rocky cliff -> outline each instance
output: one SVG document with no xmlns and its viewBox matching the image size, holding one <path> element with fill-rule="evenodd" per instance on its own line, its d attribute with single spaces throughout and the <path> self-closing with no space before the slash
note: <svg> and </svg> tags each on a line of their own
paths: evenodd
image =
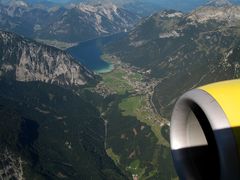
<svg viewBox="0 0 240 180">
<path fill-rule="evenodd" d="M 52 47 L 41 44 L 34 41 L 22 38 L 22 37 L 12 33 L 0 31 L 0 79 L 9 79 L 26 82 L 31 81 L 39 81 L 53 84 L 64 85 L 83 85 L 87 83 L 87 81 L 93 79 L 94 77 L 93 73 L 89 71 L 84 67 L 76 61 L 70 55 L 65 52 Z"/>
</svg>

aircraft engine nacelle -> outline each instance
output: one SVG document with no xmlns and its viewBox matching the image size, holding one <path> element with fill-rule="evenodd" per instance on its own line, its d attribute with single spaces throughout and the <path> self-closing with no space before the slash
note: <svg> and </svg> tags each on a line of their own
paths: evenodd
<svg viewBox="0 0 240 180">
<path fill-rule="evenodd" d="M 240 80 L 230 80 L 211 84 L 195 89 L 191 90 L 180 97 L 175 106 L 172 114 L 170 131 L 171 149 L 175 167 L 180 179 L 187 180 L 240 180 Z"/>
</svg>

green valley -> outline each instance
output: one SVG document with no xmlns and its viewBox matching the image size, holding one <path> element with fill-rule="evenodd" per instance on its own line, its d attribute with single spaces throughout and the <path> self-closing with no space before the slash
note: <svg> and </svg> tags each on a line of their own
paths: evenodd
<svg viewBox="0 0 240 180">
<path fill-rule="evenodd" d="M 2 19 L 0 23 L 0 70 L 0 179 L 35 180 L 55 180 L 59 179 L 76 180 L 82 179 L 109 180 L 178 180 L 172 160 L 172 153 L 181 151 L 189 153 L 191 148 L 195 149 L 195 145 L 189 146 L 189 141 L 196 142 L 190 138 L 179 140 L 172 135 L 172 152 L 170 145 L 170 119 L 173 107 L 180 95 L 189 90 L 208 83 L 240 77 L 240 6 L 232 4 L 226 0 L 214 0 L 191 12 L 183 12 L 168 9 L 153 13 L 153 5 L 146 11 L 149 7 L 131 0 L 127 5 L 120 0 L 110 4 L 100 3 L 105 1 L 98 1 L 92 0 L 79 3 L 75 0 L 61 5 L 56 3 L 45 2 L 5 0 L 0 2 L 0 15 Z M 187 121 L 191 123 L 192 113 L 202 120 L 204 113 L 199 116 L 195 114 L 195 101 L 193 106 L 186 110 Z M 204 139 L 203 133 L 209 146 L 209 151 L 213 152 L 202 122 L 198 121 L 202 130 L 200 139 Z M 196 131 L 194 123 L 180 131 L 190 136 L 188 130 Z M 137 14 L 152 14 L 147 17 L 141 17 Z M 187 146 L 179 146 L 180 141 L 186 142 Z M 214 140 L 215 128 L 211 133 Z M 177 149 L 173 141 L 177 139 Z M 172 128 L 172 132 L 181 132 Z M 194 170 L 199 167 L 192 166 Z M 172 127 L 176 124 L 173 120 Z M 179 166 L 175 163 L 177 170 Z"/>
<path fill-rule="evenodd" d="M 160 83 L 156 86 L 153 101 L 158 111 L 165 117 L 169 119 L 171 115 L 172 108 L 178 97 L 186 91 L 193 88 L 205 84 L 222 80 L 237 78 L 239 70 L 239 59 L 229 57 L 236 57 L 236 51 L 233 56 L 234 49 L 239 48 L 239 20 L 237 16 L 231 16 L 228 14 L 240 14 L 240 6 L 226 6 L 220 7 L 208 6 L 197 9 L 191 13 L 184 13 L 172 10 L 168 10 L 156 13 L 144 20 L 129 32 L 128 36 L 117 42 L 105 47 L 105 52 L 117 57 L 123 61 L 139 68 L 146 72 L 149 71 L 149 77 L 161 79 Z"/>
<path fill-rule="evenodd" d="M 169 121 L 161 117 L 156 110 L 152 102 L 152 97 L 155 85 L 159 83 L 155 78 L 150 79 L 146 74 L 147 73 L 137 68 L 121 62 L 121 61 L 114 56 L 104 54 L 103 58 L 114 65 L 114 68 L 111 72 L 100 74 L 102 80 L 96 85 L 95 89 L 91 89 L 92 92 L 97 92 L 103 99 L 101 100 L 102 104 L 100 109 L 102 113 L 102 118 L 108 123 L 105 123 L 106 128 L 106 149 L 107 153 L 114 161 L 117 166 L 131 178 L 131 176 L 136 176 L 140 179 L 154 179 L 158 178 L 163 179 L 173 179 L 176 177 L 172 163 L 171 156 L 169 149 L 168 131 L 169 129 Z M 168 169 L 163 170 L 161 165 L 166 165 Z"/>
</svg>

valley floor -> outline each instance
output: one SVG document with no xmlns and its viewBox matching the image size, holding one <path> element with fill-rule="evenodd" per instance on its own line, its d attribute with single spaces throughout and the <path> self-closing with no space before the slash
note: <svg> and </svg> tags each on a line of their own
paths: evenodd
<svg viewBox="0 0 240 180">
<path fill-rule="evenodd" d="M 161 135 L 160 131 L 162 126 L 166 125 L 168 126 L 170 125 L 169 121 L 160 116 L 157 111 L 152 100 L 153 95 L 155 86 L 159 84 L 160 80 L 151 79 L 145 75 L 149 72 L 146 72 L 137 68 L 124 63 L 120 61 L 117 57 L 104 54 L 103 59 L 113 64 L 115 68 L 110 72 L 101 74 L 102 80 L 96 87 L 96 92 L 104 96 L 108 96 L 110 94 L 117 94 L 121 95 L 126 93 L 130 93 L 128 97 L 124 98 L 118 107 L 122 110 L 122 115 L 127 116 L 135 116 L 140 121 L 150 126 L 155 134 L 159 139 L 159 143 L 164 145 L 169 146 L 169 144 Z"/>
<path fill-rule="evenodd" d="M 169 121 L 159 115 L 152 101 L 155 86 L 162 80 L 151 79 L 146 75 L 150 72 L 138 69 L 122 62 L 116 57 L 111 55 L 104 54 L 101 58 L 113 64 L 114 68 L 111 72 L 100 74 L 102 79 L 93 90 L 105 98 L 109 96 L 116 95 L 121 97 L 117 106 L 120 111 L 122 116 L 127 117 L 133 117 L 145 125 L 150 127 L 150 131 L 157 137 L 156 145 L 163 146 L 169 149 L 169 143 L 167 135 L 163 136 L 163 131 L 167 131 L 170 124 Z M 128 163 L 121 163 L 121 154 L 116 154 L 108 143 L 108 122 L 112 120 L 106 118 L 107 111 L 111 108 L 111 104 L 106 112 L 102 112 L 102 117 L 105 121 L 105 129 L 106 133 L 105 142 L 106 151 L 110 157 L 114 160 L 115 164 L 119 166 L 124 166 L 124 170 L 140 179 L 147 179 L 156 174 L 156 169 L 152 170 L 148 177 L 144 174 L 147 167 L 140 166 L 141 162 L 138 158 L 134 158 L 137 150 L 132 151 L 127 157 L 131 161 Z M 136 136 L 146 127 L 141 124 L 140 131 L 136 128 L 132 128 L 132 133 Z M 120 138 L 123 139 L 127 138 L 126 134 L 122 133 Z M 151 164 L 154 165 L 159 162 L 154 162 L 153 158 Z"/>
</svg>

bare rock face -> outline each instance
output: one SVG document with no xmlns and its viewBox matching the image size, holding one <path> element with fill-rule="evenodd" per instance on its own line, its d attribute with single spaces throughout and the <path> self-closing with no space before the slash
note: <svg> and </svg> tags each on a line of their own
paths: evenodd
<svg viewBox="0 0 240 180">
<path fill-rule="evenodd" d="M 211 1 L 207 1 L 209 2 L 205 5 L 210 6 L 220 7 L 225 6 L 230 6 L 233 4 L 227 0 L 209 0 Z"/>
<path fill-rule="evenodd" d="M 61 85 L 83 85 L 87 83 L 87 81 L 93 79 L 94 77 L 93 73 L 88 70 L 76 61 L 68 54 L 65 52 L 52 47 L 41 44 L 31 40 L 25 39 L 12 33 L 0 31 L 0 78 L 3 79 L 4 78 L 27 82 L 30 81 L 38 81 Z"/>
<path fill-rule="evenodd" d="M 78 42 L 96 38 L 105 35 L 110 35 L 119 32 L 123 32 L 132 28 L 135 23 L 139 20 L 139 17 L 135 14 L 111 4 L 99 5 L 72 4 L 62 7 L 55 6 L 53 7 L 38 7 L 18 2 L 17 4 L 1 4 L 0 0 L 0 25 L 1 29 L 19 34 L 33 39 L 52 40 L 67 42 Z"/>
<path fill-rule="evenodd" d="M 214 20 L 220 22 L 227 22 L 228 24 L 232 24 L 232 23 L 236 24 L 240 19 L 240 6 L 229 6 L 217 7 L 211 6 L 207 6 L 197 9 L 197 10 L 192 12 L 188 17 L 191 20 L 198 21 L 196 22 L 204 23 L 210 20 Z"/>
</svg>

